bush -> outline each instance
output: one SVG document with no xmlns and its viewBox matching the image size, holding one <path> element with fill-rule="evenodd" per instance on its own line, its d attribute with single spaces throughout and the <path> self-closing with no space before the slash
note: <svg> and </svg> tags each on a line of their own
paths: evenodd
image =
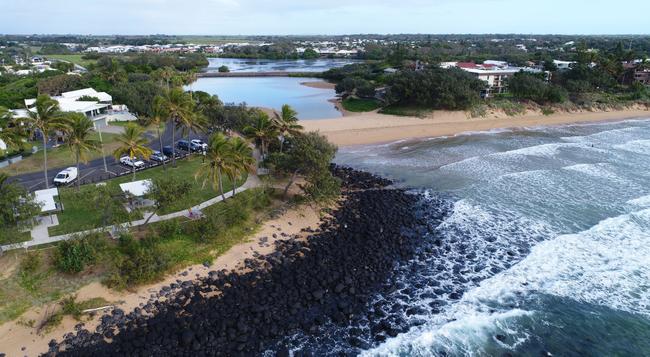
<svg viewBox="0 0 650 357">
<path fill-rule="evenodd" d="M 59 271 L 67 273 L 78 273 L 84 270 L 89 265 L 93 264 L 96 260 L 97 256 L 97 252 L 95 247 L 91 241 L 94 237 L 87 236 L 80 238 L 75 238 L 65 241 L 60 242 L 54 256 L 54 261 L 55 265 Z"/>
<path fill-rule="evenodd" d="M 145 239 L 141 241 L 135 241 L 130 235 L 122 235 L 119 240 L 119 249 L 123 256 L 116 260 L 113 272 L 105 283 L 110 287 L 121 289 L 150 282 L 162 276 L 171 266 L 171 261 L 167 253 L 160 249 L 155 239 L 151 238 Z"/>
<path fill-rule="evenodd" d="M 21 272 L 28 274 L 32 274 L 36 272 L 41 266 L 42 260 L 41 255 L 39 251 L 30 251 L 25 254 L 22 259 L 20 264 L 20 268 Z"/>
<path fill-rule="evenodd" d="M 230 72 L 229 67 L 228 67 L 224 65 L 223 65 L 219 67 L 218 70 L 219 73 L 226 73 Z"/>
</svg>

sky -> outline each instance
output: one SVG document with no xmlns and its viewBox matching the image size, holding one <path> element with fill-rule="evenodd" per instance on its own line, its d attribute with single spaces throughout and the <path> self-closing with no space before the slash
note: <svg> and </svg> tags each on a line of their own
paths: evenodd
<svg viewBox="0 0 650 357">
<path fill-rule="evenodd" d="M 650 34 L 650 0 L 556 0 L 534 1 L 506 0 L 244 0 L 0 0 L 0 34 L 83 34 L 106 35 L 114 34 L 133 35 L 159 34 L 184 35 L 293 35 L 380 33 L 385 34 L 408 33 L 507 33 L 542 34 Z"/>
</svg>

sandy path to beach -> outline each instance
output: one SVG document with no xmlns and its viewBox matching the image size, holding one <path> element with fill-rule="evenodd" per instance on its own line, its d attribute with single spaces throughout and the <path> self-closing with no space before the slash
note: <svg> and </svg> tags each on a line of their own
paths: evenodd
<svg viewBox="0 0 650 357">
<path fill-rule="evenodd" d="M 304 205 L 297 208 L 288 210 L 277 218 L 266 221 L 254 235 L 246 243 L 238 244 L 214 260 L 212 266 L 194 265 L 183 269 L 167 277 L 161 282 L 141 287 L 133 292 L 120 292 L 108 289 L 98 282 L 86 285 L 77 292 L 78 301 L 85 300 L 96 297 L 102 297 L 128 313 L 142 304 L 146 304 L 152 294 L 157 293 L 164 286 L 180 280 L 184 281 L 196 279 L 197 275 L 203 277 L 207 276 L 209 271 L 230 270 L 242 268 L 244 260 L 253 257 L 253 251 L 263 255 L 273 252 L 275 246 L 273 242 L 278 239 L 285 239 L 279 233 L 290 235 L 301 234 L 301 229 L 309 227 L 316 229 L 320 223 L 320 208 L 313 206 Z M 65 333 L 74 331 L 74 326 L 80 322 L 66 316 L 57 328 L 44 335 L 37 335 L 35 327 L 29 327 L 17 322 L 33 320 L 38 324 L 48 313 L 59 306 L 54 303 L 30 310 L 21 316 L 19 320 L 8 322 L 0 326 L 0 353 L 6 353 L 8 357 L 37 356 L 48 351 L 48 343 L 51 339 L 62 340 Z M 102 314 L 100 311 L 94 318 L 84 321 L 86 330 L 94 331 Z M 267 238 L 266 244 L 260 247 L 260 240 L 263 236 Z M 277 239 L 272 235 L 276 233 Z M 186 276 L 182 275 L 186 271 Z"/>
<path fill-rule="evenodd" d="M 650 110 L 638 108 L 628 110 L 601 112 L 558 113 L 547 116 L 534 112 L 521 116 L 507 116 L 503 114 L 493 114 L 485 118 L 469 118 L 465 112 L 436 111 L 424 118 L 396 116 L 380 114 L 375 112 L 347 115 L 341 118 L 316 120 L 303 120 L 299 123 L 308 131 L 319 131 L 335 144 L 342 146 L 382 143 L 404 139 L 454 135 L 465 132 L 482 131 L 505 128 L 516 128 L 577 123 L 619 120 L 631 118 L 650 118 Z"/>
</svg>

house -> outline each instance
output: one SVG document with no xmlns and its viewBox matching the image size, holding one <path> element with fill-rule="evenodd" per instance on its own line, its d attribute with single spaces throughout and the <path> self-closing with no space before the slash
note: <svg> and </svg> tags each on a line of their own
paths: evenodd
<svg viewBox="0 0 650 357">
<path fill-rule="evenodd" d="M 629 85 L 635 82 L 638 82 L 647 86 L 650 86 L 650 66 L 645 65 L 643 61 L 637 60 L 629 62 L 623 64 L 625 71 L 623 75 L 622 82 Z"/>
<path fill-rule="evenodd" d="M 554 65 L 558 68 L 558 70 L 562 71 L 571 69 L 572 67 L 576 62 L 574 61 L 569 61 L 553 60 Z"/>
<path fill-rule="evenodd" d="M 112 98 L 108 93 L 102 92 L 98 92 L 92 88 L 84 89 L 62 93 L 62 95 L 51 97 L 59 103 L 59 109 L 64 112 L 73 112 L 82 113 L 94 121 L 96 128 L 105 127 L 110 121 L 127 121 L 136 120 L 136 117 L 129 113 L 125 106 L 112 105 Z M 28 110 L 33 112 L 36 99 L 25 99 L 25 105 L 26 109 L 13 110 L 14 116 L 18 118 L 23 117 L 29 117 Z"/>
<path fill-rule="evenodd" d="M 516 73 L 520 72 L 522 68 L 516 67 L 510 67 L 506 64 L 495 64 L 489 63 L 477 64 L 470 62 L 458 62 L 455 66 L 474 75 L 479 79 L 487 83 L 486 88 L 481 93 L 482 97 L 487 98 L 497 94 L 507 93 L 507 79 L 511 77 Z"/>
<path fill-rule="evenodd" d="M 441 63 L 441 67 L 446 68 L 456 67 L 472 74 L 487 83 L 486 88 L 481 93 L 482 98 L 487 98 L 497 94 L 502 94 L 507 92 L 507 79 L 519 72 L 542 73 L 540 69 L 525 67 L 516 67 L 510 66 L 507 62 L 501 61 L 488 60 L 481 64 L 477 64 L 472 62 L 447 62 Z"/>
</svg>

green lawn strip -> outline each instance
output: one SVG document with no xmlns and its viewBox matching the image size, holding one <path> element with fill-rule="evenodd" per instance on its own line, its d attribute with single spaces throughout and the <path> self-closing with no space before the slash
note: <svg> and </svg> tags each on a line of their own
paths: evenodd
<svg viewBox="0 0 650 357">
<path fill-rule="evenodd" d="M 342 101 L 342 105 L 345 110 L 352 112 L 367 112 L 375 110 L 380 108 L 380 104 L 377 100 L 371 99 L 364 99 L 349 97 Z"/>
<path fill-rule="evenodd" d="M 41 142 L 34 142 L 27 145 L 29 150 L 32 146 L 36 146 L 40 149 L 37 153 L 24 157 L 21 161 L 1 169 L 0 171 L 10 175 L 14 175 L 39 171 L 43 169 L 43 151 Z M 62 145 L 55 148 L 49 149 L 47 153 L 48 165 L 49 169 L 67 166 L 75 166 L 75 159 L 70 150 L 67 146 Z M 104 144 L 104 154 L 109 155 L 117 147 L 116 138 L 120 135 L 109 133 L 103 133 L 102 137 Z M 98 159 L 102 156 L 101 150 L 88 152 L 88 160 Z M 95 140 L 99 140 L 99 133 L 93 133 L 91 138 Z"/>
<path fill-rule="evenodd" d="M 380 110 L 381 114 L 393 115 L 398 116 L 407 116 L 424 117 L 433 112 L 431 108 L 416 106 L 396 106 L 391 106 L 385 107 Z"/>
<path fill-rule="evenodd" d="M 23 228 L 11 228 L 11 229 L 3 227 L 0 231 L 0 245 L 21 243 L 26 241 L 31 240 L 31 235 L 30 231 L 23 232 L 19 231 Z"/>
<path fill-rule="evenodd" d="M 96 63 L 96 60 L 91 60 L 83 59 L 82 56 L 84 55 L 70 54 L 61 54 L 57 55 L 46 55 L 45 57 L 49 59 L 56 59 L 71 62 L 79 65 L 86 68 L 90 65 Z"/>
<path fill-rule="evenodd" d="M 167 164 L 167 170 L 164 169 L 162 165 L 155 168 L 136 172 L 136 180 L 150 179 L 153 180 L 171 175 L 187 180 L 192 186 L 190 192 L 184 196 L 179 198 L 171 205 L 162 209 L 157 213 L 160 215 L 175 212 L 183 210 L 187 210 L 191 207 L 220 195 L 219 191 L 214 189 L 211 183 L 207 182 L 203 186 L 203 179 L 199 177 L 195 179 L 195 175 L 202 163 L 202 159 L 196 156 L 186 159 L 177 161 L 177 166 L 175 169 L 169 161 Z M 127 175 L 108 181 L 108 184 L 117 187 L 122 183 L 131 182 L 133 175 Z M 223 186 L 226 193 L 233 188 L 232 184 L 228 178 L 224 176 L 223 181 Z M 238 187 L 245 182 L 246 176 L 237 183 Z"/>
</svg>

